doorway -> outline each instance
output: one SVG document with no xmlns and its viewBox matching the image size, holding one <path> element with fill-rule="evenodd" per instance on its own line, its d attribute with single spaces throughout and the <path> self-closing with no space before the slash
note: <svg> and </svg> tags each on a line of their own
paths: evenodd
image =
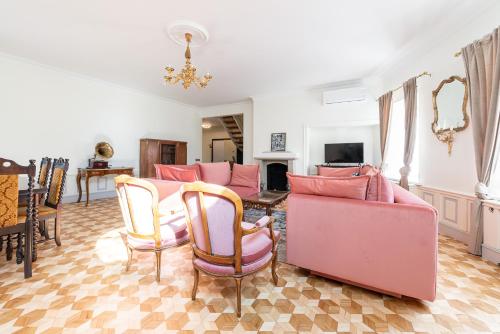
<svg viewBox="0 0 500 334">
<path fill-rule="evenodd" d="M 222 162 L 226 161 L 230 162 L 243 163 L 243 114 L 227 115 L 217 117 L 208 117 L 202 119 L 202 162 L 206 163 L 211 162 Z"/>
</svg>

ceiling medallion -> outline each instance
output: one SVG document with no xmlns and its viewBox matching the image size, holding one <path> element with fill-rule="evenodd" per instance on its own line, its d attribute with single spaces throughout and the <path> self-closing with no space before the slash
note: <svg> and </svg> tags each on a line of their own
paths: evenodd
<svg viewBox="0 0 500 334">
<path fill-rule="evenodd" d="M 184 89 L 188 89 L 193 83 L 200 88 L 205 88 L 210 80 L 212 79 L 212 75 L 208 73 L 201 77 L 196 77 L 196 68 L 191 63 L 191 56 L 190 45 L 193 37 L 191 33 L 188 32 L 184 34 L 187 45 L 185 53 L 185 59 L 186 59 L 184 67 L 181 69 L 180 73 L 174 74 L 174 68 L 169 66 L 165 67 L 167 74 L 164 78 L 167 83 L 174 85 L 182 80 Z"/>
</svg>

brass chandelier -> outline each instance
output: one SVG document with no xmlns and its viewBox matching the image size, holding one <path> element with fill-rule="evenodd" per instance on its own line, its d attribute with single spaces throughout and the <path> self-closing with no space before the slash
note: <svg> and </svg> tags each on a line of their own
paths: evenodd
<svg viewBox="0 0 500 334">
<path fill-rule="evenodd" d="M 210 80 L 212 79 L 212 75 L 208 73 L 201 78 L 196 76 L 196 68 L 191 63 L 191 58 L 190 45 L 192 38 L 192 34 L 188 33 L 185 33 L 185 39 L 187 43 L 185 54 L 186 62 L 180 73 L 174 74 L 174 68 L 169 66 L 165 67 L 167 74 L 164 78 L 167 83 L 174 85 L 182 80 L 184 89 L 188 89 L 193 83 L 200 88 L 205 88 Z"/>
</svg>

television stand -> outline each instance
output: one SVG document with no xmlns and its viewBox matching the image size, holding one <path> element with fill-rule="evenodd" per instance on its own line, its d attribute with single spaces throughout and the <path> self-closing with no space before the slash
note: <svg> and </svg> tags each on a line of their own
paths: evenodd
<svg viewBox="0 0 500 334">
<path fill-rule="evenodd" d="M 335 168 L 342 168 L 357 167 L 361 167 L 364 165 L 361 163 L 326 163 L 322 164 L 316 165 L 316 167 L 320 167 Z"/>
</svg>

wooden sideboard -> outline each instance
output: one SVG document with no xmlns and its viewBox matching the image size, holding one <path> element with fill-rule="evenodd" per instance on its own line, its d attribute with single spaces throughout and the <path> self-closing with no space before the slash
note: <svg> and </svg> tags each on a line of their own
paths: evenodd
<svg viewBox="0 0 500 334">
<path fill-rule="evenodd" d="M 155 177 L 156 173 L 155 172 L 154 164 L 162 164 L 183 165 L 187 164 L 187 142 L 180 141 L 153 139 L 140 139 L 140 178 L 148 178 Z"/>
</svg>

